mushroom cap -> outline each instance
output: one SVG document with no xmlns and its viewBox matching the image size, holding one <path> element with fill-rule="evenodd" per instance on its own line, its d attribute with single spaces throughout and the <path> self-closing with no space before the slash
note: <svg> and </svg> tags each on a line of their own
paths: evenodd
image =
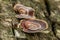
<svg viewBox="0 0 60 40">
<path fill-rule="evenodd" d="M 24 6 L 25 5 L 20 4 L 16 4 L 14 7 L 14 10 L 17 11 L 21 14 L 24 13 L 22 14 L 27 14 L 25 13 L 29 14 L 29 12 L 31 12 L 33 16 L 33 12 L 35 11 L 33 8 Z"/>
<path fill-rule="evenodd" d="M 35 18 L 34 13 L 35 10 L 33 8 L 24 6 L 25 5 L 20 4 L 16 4 L 14 7 L 14 10 L 19 12 L 18 16 L 17 14 L 16 17 L 20 19 L 23 18 Z"/>
<path fill-rule="evenodd" d="M 24 32 L 29 33 L 34 33 L 42 31 L 48 28 L 48 25 L 46 21 L 37 19 L 23 19 L 25 20 L 21 20 L 20 25 L 19 25 L 22 29 Z"/>
<path fill-rule="evenodd" d="M 13 6 L 15 7 L 13 8 L 16 12 L 20 7 L 24 6 L 21 4 L 17 4 Z"/>
</svg>

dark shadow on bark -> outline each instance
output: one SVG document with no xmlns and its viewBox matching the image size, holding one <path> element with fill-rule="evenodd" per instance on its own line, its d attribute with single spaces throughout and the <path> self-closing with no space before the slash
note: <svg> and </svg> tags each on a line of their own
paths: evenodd
<svg viewBox="0 0 60 40">
<path fill-rule="evenodd" d="M 0 38 L 0 40 L 2 40 L 2 38 Z"/>
<path fill-rule="evenodd" d="M 2 7 L 0 3 L 0 13 L 2 13 Z"/>
<path fill-rule="evenodd" d="M 50 14 L 50 5 L 48 1 L 49 0 L 44 0 L 46 7 L 46 9 L 48 13 L 47 15 L 45 14 L 47 17 L 50 16 L 51 12 Z"/>
<path fill-rule="evenodd" d="M 60 38 L 57 37 L 55 31 L 56 31 L 55 26 L 54 26 L 56 22 L 51 21 L 50 17 L 49 19 L 51 13 L 50 12 L 50 5 L 48 0 L 44 0 L 46 6 L 47 14 L 44 12 L 46 19 L 50 21 L 52 29 L 52 31 L 55 37 L 59 40 L 60 40 Z"/>
</svg>

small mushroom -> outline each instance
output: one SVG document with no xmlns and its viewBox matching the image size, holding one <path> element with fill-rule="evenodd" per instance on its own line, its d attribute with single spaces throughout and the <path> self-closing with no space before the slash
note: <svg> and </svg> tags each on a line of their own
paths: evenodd
<svg viewBox="0 0 60 40">
<path fill-rule="evenodd" d="M 19 15 L 15 16 L 18 18 L 35 18 L 34 16 L 34 12 L 35 10 L 33 8 L 24 6 L 25 5 L 20 4 L 16 4 L 14 7 L 14 10 L 19 12 Z M 22 16 L 23 17 L 21 17 L 21 16 Z"/>
<path fill-rule="evenodd" d="M 23 19 L 25 20 L 21 20 L 19 24 L 19 28 L 20 26 L 24 32 L 29 33 L 34 33 L 42 31 L 48 28 L 48 25 L 46 21 L 37 19 Z"/>
</svg>

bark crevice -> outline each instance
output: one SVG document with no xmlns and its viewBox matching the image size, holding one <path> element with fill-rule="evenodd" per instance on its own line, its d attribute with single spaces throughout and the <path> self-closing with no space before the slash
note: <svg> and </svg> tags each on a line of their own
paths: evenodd
<svg viewBox="0 0 60 40">
<path fill-rule="evenodd" d="M 51 24 L 51 29 L 55 37 L 59 40 L 60 40 L 60 37 L 59 39 L 56 35 L 56 31 L 55 33 L 56 30 L 54 24 L 55 26 L 56 22 L 51 21 L 50 17 L 51 13 L 50 14 L 51 9 L 50 11 L 50 5 L 48 0 L 44 0 L 46 6 L 47 14 L 47 16 L 45 12 L 44 13 L 47 20 L 49 20 L 49 21 Z"/>
</svg>

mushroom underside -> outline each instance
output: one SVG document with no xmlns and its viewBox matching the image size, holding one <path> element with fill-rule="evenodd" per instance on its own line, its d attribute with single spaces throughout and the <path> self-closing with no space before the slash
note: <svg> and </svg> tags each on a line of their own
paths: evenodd
<svg viewBox="0 0 60 40">
<path fill-rule="evenodd" d="M 27 15 L 23 14 L 19 14 L 21 15 L 16 15 L 16 18 L 21 18 L 19 19 L 24 18 L 29 18 L 27 19 L 31 18 L 35 18 L 36 17 Z"/>
</svg>

